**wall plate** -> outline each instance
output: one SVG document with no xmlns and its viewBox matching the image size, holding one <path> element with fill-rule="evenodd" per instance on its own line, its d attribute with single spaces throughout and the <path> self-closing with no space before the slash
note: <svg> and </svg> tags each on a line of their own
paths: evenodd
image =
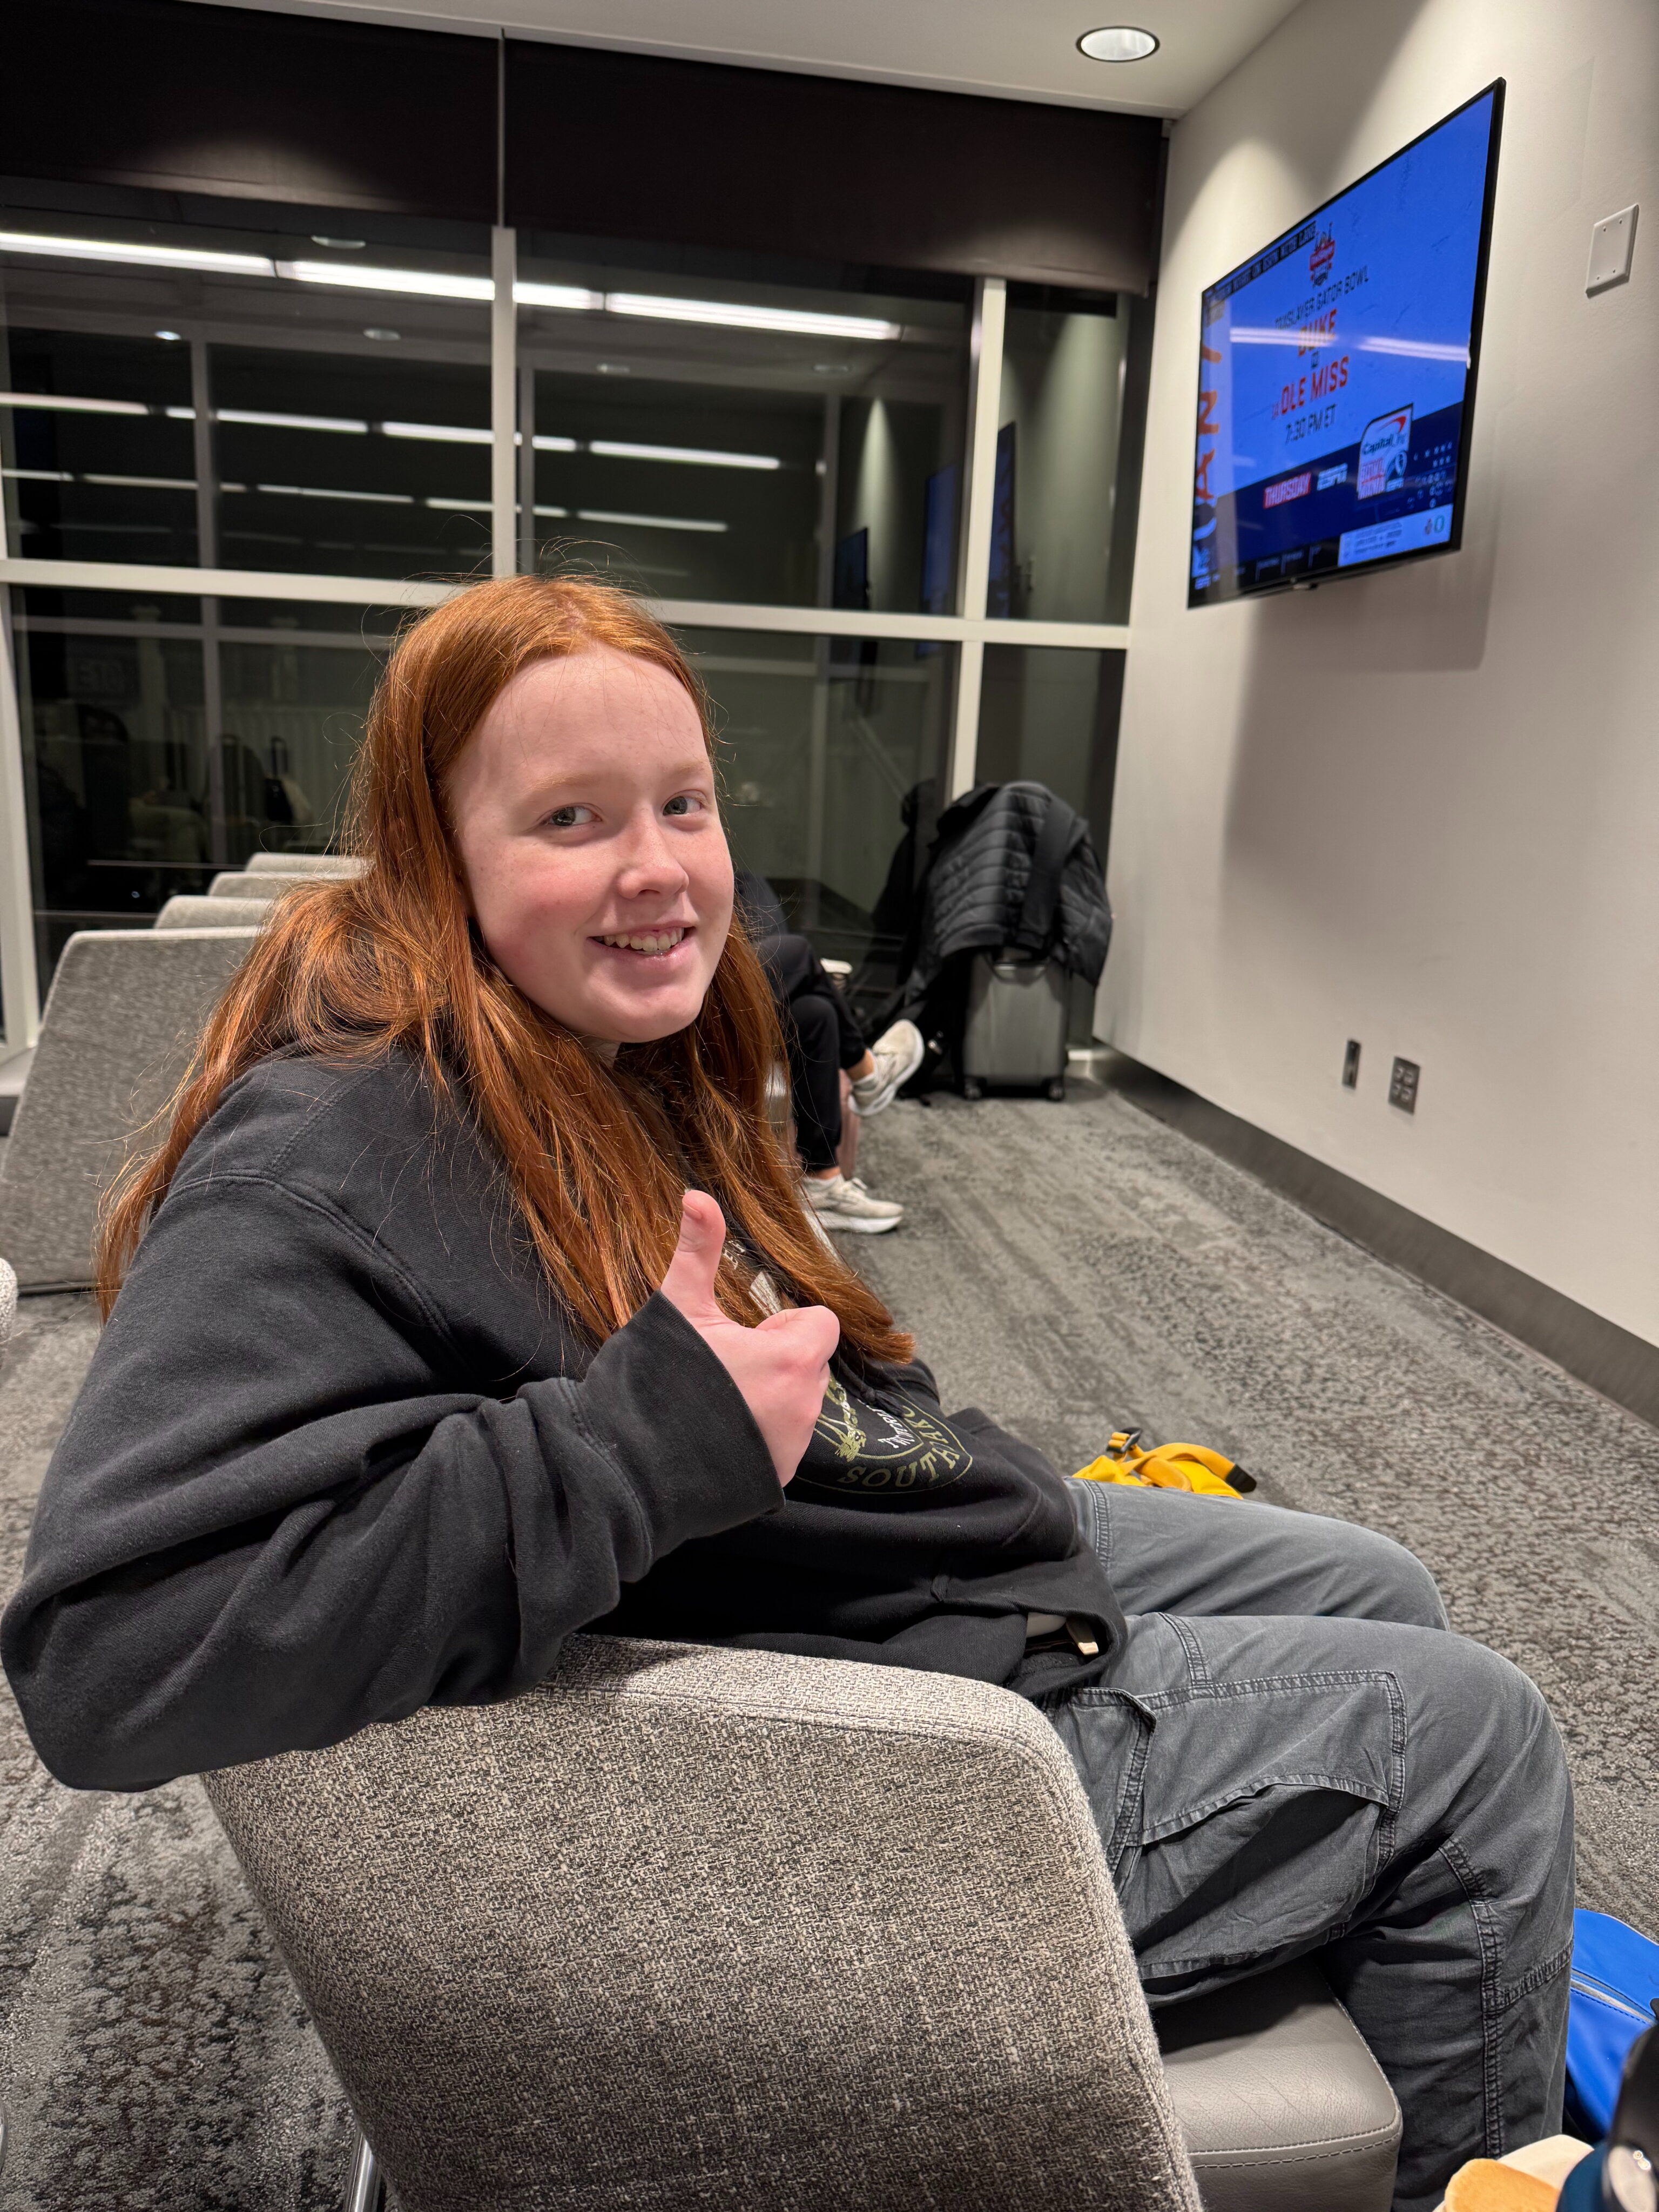
<svg viewBox="0 0 1659 2212">
<path fill-rule="evenodd" d="M 1420 1077 L 1420 1065 L 1396 1056 L 1393 1062 L 1389 1093 L 1389 1103 L 1407 1113 L 1414 1113 Z"/>
<path fill-rule="evenodd" d="M 1630 280 L 1639 204 L 1635 204 L 1599 222 L 1593 228 L 1585 289 L 1589 296 Z"/>
<path fill-rule="evenodd" d="M 1349 1039 L 1346 1047 L 1341 1079 L 1343 1087 L 1352 1090 L 1357 1089 L 1361 1056 L 1361 1044 L 1358 1040 Z"/>
</svg>

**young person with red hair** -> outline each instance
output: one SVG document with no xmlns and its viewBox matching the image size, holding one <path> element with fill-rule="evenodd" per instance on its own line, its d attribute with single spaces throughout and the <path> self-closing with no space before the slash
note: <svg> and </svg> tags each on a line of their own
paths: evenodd
<svg viewBox="0 0 1659 2212">
<path fill-rule="evenodd" d="M 907 1335 L 813 1226 L 763 1109 L 780 1041 L 770 989 L 733 908 L 702 692 L 669 635 L 625 596 L 594 583 L 516 579 L 475 586 L 412 628 L 378 690 L 357 772 L 352 842 L 365 871 L 283 898 L 214 1016 L 159 1149 L 117 1189 L 102 1233 L 105 1332 L 42 1490 L 25 1579 L 0 1629 L 6 1668 L 46 1765 L 73 1786 L 139 1790 L 182 1772 L 326 1743 L 433 1703 L 499 1700 L 537 1682 L 579 1629 L 775 1649 L 970 1675 L 1036 1699 L 1066 1742 L 1092 1806 L 1151 2002 L 1176 2000 L 1314 1951 L 1396 2087 L 1407 2119 L 1395 2206 L 1426 2212 L 1455 2166 L 1559 2125 L 1572 1882 L 1570 1800 L 1559 1745 L 1537 1691 L 1508 1663 L 1449 1632 L 1434 1583 L 1409 1553 L 1362 1528 L 1266 1507 L 1073 1482 L 980 1412 L 946 1413 Z"/>
</svg>

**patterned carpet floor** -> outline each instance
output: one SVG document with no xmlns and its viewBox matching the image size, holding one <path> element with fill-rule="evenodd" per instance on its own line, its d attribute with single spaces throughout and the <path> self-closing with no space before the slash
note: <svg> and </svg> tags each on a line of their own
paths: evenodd
<svg viewBox="0 0 1659 2212">
<path fill-rule="evenodd" d="M 1366 1522 L 1408 1543 L 1438 1576 L 1457 1626 L 1505 1651 L 1546 1689 L 1569 1744 L 1579 1801 L 1581 1900 L 1654 1928 L 1659 1922 L 1659 1435 L 1476 1318 L 1348 1245 L 1262 1186 L 1109 1092 L 1080 1084 L 1063 1107 L 1036 1100 L 899 1105 L 866 1132 L 863 1170 L 872 1188 L 910 1209 L 898 1233 L 857 1242 L 853 1255 L 918 1336 L 951 1404 L 980 1402 L 1068 1468 L 1084 1463 L 1116 1425 L 1215 1443 L 1253 1468 L 1278 1501 Z M 9 1698 L 0 1695 L 0 2087 L 12 2123 L 0 2212 L 58 2212 L 81 2203 L 138 2212 L 332 2212 L 343 2199 L 348 2119 L 327 2063 L 196 1784 L 130 1798 L 64 1791 L 34 1761 Z M 96 1336 L 88 1300 L 26 1300 L 0 1381 L 0 1588 L 16 1579 L 33 1495 Z"/>
</svg>

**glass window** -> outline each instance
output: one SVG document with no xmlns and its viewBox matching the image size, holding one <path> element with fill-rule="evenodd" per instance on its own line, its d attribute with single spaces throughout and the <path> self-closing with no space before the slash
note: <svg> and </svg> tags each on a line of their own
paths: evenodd
<svg viewBox="0 0 1659 2212">
<path fill-rule="evenodd" d="M 684 635 L 715 702 L 725 817 L 735 861 L 769 879 L 795 927 L 812 939 L 821 954 L 854 962 L 897 953 L 890 878 L 896 864 L 908 893 L 908 832 L 919 814 L 932 823 L 954 685 L 956 651 L 885 641 L 808 639 L 696 629 Z"/>
<path fill-rule="evenodd" d="M 254 851 L 323 853 L 335 846 L 342 828 L 347 787 L 374 684 L 396 634 L 397 618 L 388 613 L 359 623 L 354 608 L 332 632 L 301 619 L 319 611 L 309 608 L 276 614 L 259 628 L 224 625 L 218 635 L 222 721 L 220 741 L 220 778 L 223 792 L 226 866 L 241 866 Z"/>
<path fill-rule="evenodd" d="M 470 571 L 489 559 L 491 535 L 489 377 L 487 365 L 422 362 L 403 338 L 397 352 L 319 355 L 264 347 L 212 345 L 207 350 L 219 493 L 219 562 L 225 567 L 378 576 Z"/>
<path fill-rule="evenodd" d="M 1127 620 L 1128 572 L 1133 553 L 1133 500 L 1119 502 L 1125 395 L 1132 351 L 1147 304 L 1123 297 L 1015 285 L 1008 292 L 987 611 L 992 617 L 1088 622 Z"/>
<path fill-rule="evenodd" d="M 681 254 L 666 271 L 594 259 L 578 247 L 532 236 L 520 241 L 520 430 L 532 440 L 523 472 L 532 515 L 525 554 L 607 564 L 658 597 L 908 612 L 953 612 L 969 311 L 968 285 L 940 282 L 932 295 L 896 289 L 899 282 L 763 283 L 720 264 L 694 275 Z"/>
<path fill-rule="evenodd" d="M 1042 782 L 1087 819 L 1095 849 L 1104 868 L 1108 855 L 1125 654 L 1122 651 L 993 644 L 985 648 L 975 781 L 982 783 L 1021 780 Z M 1069 995 L 1068 1040 L 1079 1047 L 1092 1042 L 1095 993 L 1081 978 L 1073 978 Z"/>
<path fill-rule="evenodd" d="M 0 455 L 3 455 L 9 550 L 21 557 L 190 565 L 198 560 L 197 484 L 190 416 L 191 367 L 187 348 L 146 332 L 114 336 L 14 324 L 8 333 L 0 407 Z"/>
<path fill-rule="evenodd" d="M 975 779 L 981 784 L 1027 780 L 1042 783 L 1091 822 L 1096 846 L 1103 863 L 1109 817 L 1125 655 L 1122 652 L 994 644 L 985 648 Z"/>
<path fill-rule="evenodd" d="M 172 894 L 205 892 L 216 870 L 240 866 L 256 850 L 326 850 L 338 827 L 343 794 L 374 680 L 400 617 L 390 611 L 258 605 L 246 626 L 234 603 L 31 589 L 12 594 L 39 957 L 43 984 L 70 933 L 78 928 L 129 925 L 151 918 Z M 335 616 L 332 631 L 314 627 L 318 614 Z"/>
<path fill-rule="evenodd" d="M 210 225 L 179 223 L 174 202 L 157 194 L 110 194 L 121 216 L 23 207 L 15 189 L 0 204 L 0 444 L 10 546 L 21 555 L 393 577 L 473 570 L 489 548 L 489 273 L 488 234 L 477 228 L 224 204 Z"/>
<path fill-rule="evenodd" d="M 211 861 L 200 623 L 162 622 L 159 607 L 120 604 L 118 614 L 100 622 L 80 594 L 82 611 L 70 617 L 57 611 L 54 593 L 15 592 L 15 629 L 41 988 L 70 933 L 86 927 L 118 927 L 153 915 L 171 890 L 205 890 Z"/>
</svg>

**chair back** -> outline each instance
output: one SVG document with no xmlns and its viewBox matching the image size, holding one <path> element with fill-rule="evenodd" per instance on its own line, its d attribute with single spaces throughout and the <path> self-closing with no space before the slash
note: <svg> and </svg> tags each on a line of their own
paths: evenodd
<svg viewBox="0 0 1659 2212">
<path fill-rule="evenodd" d="M 258 872 L 230 871 L 216 874 L 210 881 L 206 896 L 212 901 L 231 900 L 240 902 L 256 900 L 270 902 L 295 887 L 307 887 L 334 878 L 312 872 L 293 871 L 266 871 Z"/>
<path fill-rule="evenodd" d="M 273 900 L 293 888 L 312 886 L 321 882 L 349 879 L 362 873 L 363 862 L 355 859 L 330 856 L 286 855 L 270 854 L 254 855 L 244 871 L 225 871 L 213 877 L 206 896 L 212 899 Z"/>
<path fill-rule="evenodd" d="M 0 1166 L 0 1244 L 25 1291 L 75 1289 L 91 1284 L 98 1200 L 131 1136 L 164 1104 L 182 1074 L 209 1014 L 255 938 L 250 928 L 157 931 L 149 928 L 77 933 L 69 939 L 54 972 L 33 1061 Z"/>
<path fill-rule="evenodd" d="M 365 864 L 361 858 L 349 855 L 273 852 L 264 852 L 252 854 L 245 864 L 246 872 L 256 875 L 270 873 L 301 875 L 310 878 L 349 878 L 362 872 Z"/>
<path fill-rule="evenodd" d="M 547 1683 L 507 1705 L 428 1709 L 331 1747 L 219 1771 L 204 1782 L 404 2212 L 610 2212 L 654 2205 L 732 2212 L 916 2212 L 922 2206 L 1198 2212 L 1198 2199 L 1088 1807 L 1058 1739 L 1036 1710 L 1000 1689 L 923 1673 L 772 1655 L 575 1638 Z"/>
<path fill-rule="evenodd" d="M 241 927 L 257 930 L 270 915 L 272 901 L 268 892 L 255 897 L 213 897 L 206 895 L 175 894 L 165 902 L 156 916 L 154 927 L 159 930 Z"/>
</svg>

